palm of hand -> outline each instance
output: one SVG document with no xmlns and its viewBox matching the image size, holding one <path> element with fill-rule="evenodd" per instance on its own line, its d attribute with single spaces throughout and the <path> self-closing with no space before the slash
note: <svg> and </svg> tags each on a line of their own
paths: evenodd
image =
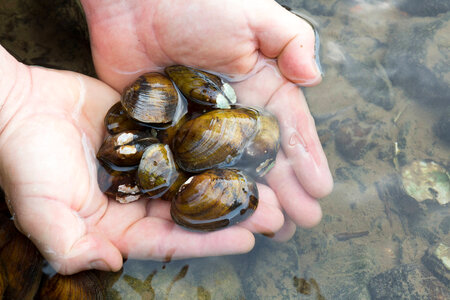
<svg viewBox="0 0 450 300">
<path fill-rule="evenodd" d="M 313 81 L 315 72 L 310 68 L 312 58 L 304 60 L 290 59 L 300 54 L 289 51 L 295 41 L 305 44 L 305 48 L 311 48 L 313 38 L 301 39 L 301 33 L 311 29 L 291 18 L 284 26 L 273 24 L 274 32 L 263 30 L 266 21 L 255 15 L 246 15 L 247 8 L 239 1 L 219 10 L 212 2 L 204 0 L 188 7 L 191 11 L 177 11 L 168 1 L 152 2 L 157 10 L 151 12 L 145 4 L 128 13 L 114 14 L 114 4 L 105 11 L 100 8 L 94 14 L 85 3 L 91 32 L 93 53 L 97 71 L 103 80 L 119 90 L 143 72 L 176 63 L 196 66 L 220 72 L 241 74 L 250 71 L 263 56 L 278 57 L 278 64 L 284 76 L 279 74 L 273 62 L 262 64 L 254 76 L 234 84 L 241 102 L 268 107 L 281 121 L 283 150 L 277 159 L 277 166 L 266 176 L 270 187 L 260 184 L 260 206 L 250 219 L 234 227 L 217 232 L 202 234 L 185 231 L 174 225 L 170 218 L 169 203 L 158 200 L 140 201 L 126 205 L 107 200 L 98 187 L 95 176 L 94 154 L 103 140 L 103 117 L 107 110 L 118 98 L 118 94 L 100 82 L 74 73 L 51 71 L 33 68 L 31 73 L 33 88 L 23 97 L 28 99 L 0 137 L 8 142 L 4 167 L 10 181 L 2 184 L 11 188 L 7 191 L 18 226 L 37 244 L 41 251 L 59 272 L 68 274 L 89 268 L 118 270 L 122 263 L 122 257 L 161 259 L 214 255 L 245 252 L 253 248 L 254 238 L 251 232 L 275 233 L 283 224 L 282 206 L 297 224 L 308 226 L 315 224 L 320 218 L 320 206 L 306 191 L 315 196 L 327 195 L 331 187 L 327 164 L 316 135 L 314 125 L 301 92 L 285 76 L 297 82 Z M 302 25 L 294 37 L 289 38 L 295 25 Z M 271 5 L 257 0 L 254 7 Z M 154 13 L 156 18 L 146 18 L 144 13 Z M 287 45 L 283 43 L 283 39 L 292 41 Z M 243 2 L 251 7 L 253 1 Z M 12 159 L 21 156 L 20 162 Z"/>
<path fill-rule="evenodd" d="M 117 93 L 99 81 L 75 73 L 54 71 L 31 67 L 32 87 L 26 93 L 27 105 L 22 105 L 1 136 L 9 142 L 5 152 L 4 169 L 10 172 L 6 186 L 11 188 L 5 191 L 11 200 L 10 205 L 19 229 L 33 240 L 43 254 L 60 273 L 72 273 L 88 268 L 110 269 L 117 270 L 122 264 L 122 257 L 164 259 L 184 257 L 215 255 L 247 251 L 253 247 L 253 237 L 250 231 L 276 231 L 282 224 L 283 217 L 278 207 L 263 204 L 261 214 L 269 214 L 268 220 L 271 225 L 260 226 L 261 221 L 246 221 L 241 226 L 210 234 L 202 234 L 185 231 L 174 224 L 169 214 L 169 203 L 161 200 L 143 201 L 122 205 L 106 198 L 99 190 L 96 175 L 95 152 L 103 141 L 104 133 L 103 117 L 107 110 L 119 98 Z M 19 161 L 7 158 L 22 157 Z M 235 244 L 230 244 L 235 240 L 240 240 Z M 37 86 L 40 93 L 35 93 Z"/>
</svg>

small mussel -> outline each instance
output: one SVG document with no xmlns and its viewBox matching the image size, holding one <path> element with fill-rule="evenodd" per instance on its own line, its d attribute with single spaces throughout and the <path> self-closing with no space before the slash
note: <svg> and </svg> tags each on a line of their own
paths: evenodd
<svg viewBox="0 0 450 300">
<path fill-rule="evenodd" d="M 280 131 L 278 122 L 276 117 L 268 111 L 261 109 L 256 109 L 258 116 L 257 132 L 252 140 L 246 147 L 243 155 L 236 167 L 241 168 L 253 176 L 258 177 L 263 177 L 273 166 L 275 162 L 276 156 L 280 147 Z"/>
<path fill-rule="evenodd" d="M 107 164 L 113 164 L 119 166 L 131 166 L 139 164 L 139 162 L 145 149 L 150 145 L 159 142 L 156 138 L 145 132 L 139 131 L 126 131 L 107 137 L 97 153 L 97 158 Z"/>
<path fill-rule="evenodd" d="M 138 184 L 142 191 L 154 197 L 158 197 L 168 190 L 172 183 L 177 179 L 178 175 L 172 153 L 168 145 L 158 143 L 150 146 L 146 149 L 140 161 L 137 174 L 137 178 Z"/>
<path fill-rule="evenodd" d="M 165 68 L 166 73 L 174 82 L 186 98 L 203 105 L 213 106 L 217 108 L 230 108 L 232 104 L 236 103 L 236 96 L 233 88 L 219 77 L 215 75 L 189 67 L 178 65 Z"/>
<path fill-rule="evenodd" d="M 173 143 L 174 156 L 179 167 L 188 172 L 200 172 L 207 169 L 216 168 L 229 167 L 236 163 L 242 154 L 245 146 L 254 135 L 257 129 L 257 122 L 255 114 L 249 114 L 249 111 L 245 109 L 228 109 L 226 110 L 213 110 L 187 122 L 180 128 L 175 136 Z"/>
<path fill-rule="evenodd" d="M 172 201 L 171 208 L 171 214 L 173 219 L 176 223 L 189 229 L 209 231 L 220 229 L 230 225 L 238 223 L 251 215 L 258 205 L 258 193 L 256 183 L 242 171 L 231 169 L 212 169 L 191 177 L 180 187 L 178 192 Z"/>
<path fill-rule="evenodd" d="M 163 75 L 158 73 L 148 73 L 141 76 L 133 83 L 129 87 L 125 89 L 122 95 L 121 102 L 124 108 L 130 117 L 144 123 L 150 123 L 163 124 L 172 122 L 175 115 L 178 102 L 178 94 L 173 84 L 170 79 Z"/>
<path fill-rule="evenodd" d="M 146 127 L 143 126 L 134 120 L 130 118 L 122 106 L 121 102 L 118 102 L 112 106 L 108 111 L 105 117 L 104 122 L 106 128 L 110 134 L 116 134 L 124 131 L 131 130 L 145 130 Z"/>
<path fill-rule="evenodd" d="M 111 184 L 105 192 L 105 194 L 112 198 L 121 203 L 128 203 L 136 201 L 142 198 L 143 194 L 141 190 L 137 184 L 135 177 L 130 175 L 126 173 L 121 173 L 123 174 L 117 176 L 113 176 L 111 180 Z"/>
</svg>

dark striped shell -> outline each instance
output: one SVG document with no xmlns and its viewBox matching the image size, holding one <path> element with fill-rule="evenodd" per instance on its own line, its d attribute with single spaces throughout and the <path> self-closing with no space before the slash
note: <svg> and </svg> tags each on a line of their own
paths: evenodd
<svg viewBox="0 0 450 300">
<path fill-rule="evenodd" d="M 233 166 L 239 159 L 242 154 L 245 147 L 254 135 L 256 131 L 257 117 L 252 110 L 244 109 L 229 109 L 227 110 L 213 110 L 187 122 L 180 128 L 175 136 L 173 143 L 173 150 L 176 161 L 179 167 L 188 172 L 200 172 L 207 169 Z"/>
<path fill-rule="evenodd" d="M 107 137 L 101 146 L 97 154 L 98 159 L 109 165 L 124 166 L 131 166 L 139 164 L 139 162 L 145 149 L 150 145 L 159 142 L 156 138 L 145 132 L 130 130 Z"/>
<path fill-rule="evenodd" d="M 242 171 L 231 169 L 212 169 L 191 177 L 182 185 L 172 202 L 171 207 L 171 214 L 174 221 L 178 224 L 189 229 L 209 231 L 220 229 L 244 220 L 252 214 L 258 205 L 258 193 L 256 183 Z"/>
<path fill-rule="evenodd" d="M 128 116 L 120 101 L 118 102 L 112 106 L 108 111 L 105 117 L 104 122 L 106 128 L 110 134 L 114 134 L 129 130 L 145 130 L 146 128 Z"/>
<path fill-rule="evenodd" d="M 178 100 L 178 94 L 173 84 L 170 79 L 163 75 L 158 73 L 148 73 L 139 77 L 135 82 L 125 89 L 122 95 L 121 102 L 128 115 L 134 119 L 144 123 L 162 124 L 172 122 L 176 111 Z"/>
<path fill-rule="evenodd" d="M 174 82 L 186 98 L 197 103 L 218 108 L 230 108 L 232 104 L 236 103 L 236 96 L 233 88 L 219 77 L 215 75 L 189 67 L 178 65 L 165 68 L 166 73 Z"/>
</svg>

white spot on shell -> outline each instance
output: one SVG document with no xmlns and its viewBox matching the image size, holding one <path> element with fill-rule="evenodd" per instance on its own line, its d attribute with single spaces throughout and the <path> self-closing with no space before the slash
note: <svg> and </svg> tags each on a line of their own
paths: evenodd
<svg viewBox="0 0 450 300">
<path fill-rule="evenodd" d="M 118 192 L 120 192 L 128 194 L 134 194 L 139 193 L 140 190 L 139 189 L 136 185 L 132 186 L 126 185 L 127 184 L 122 184 L 118 186 Z"/>
<path fill-rule="evenodd" d="M 119 135 L 117 139 L 117 144 L 119 145 L 123 145 L 128 143 L 132 141 L 134 135 L 131 133 L 123 133 Z"/>
<path fill-rule="evenodd" d="M 126 146 L 121 146 L 118 150 L 119 154 L 125 155 L 129 155 L 134 154 L 138 151 L 137 150 L 135 146 L 125 145 Z"/>
</svg>

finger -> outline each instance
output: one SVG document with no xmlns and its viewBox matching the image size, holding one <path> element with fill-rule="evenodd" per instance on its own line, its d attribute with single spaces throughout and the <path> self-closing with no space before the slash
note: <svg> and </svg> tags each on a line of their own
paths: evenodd
<svg viewBox="0 0 450 300">
<path fill-rule="evenodd" d="M 316 64 L 315 45 L 315 36 L 314 31 L 309 23 L 289 12 L 274 1 L 260 1 L 256 4 L 252 1 L 248 2 L 248 12 L 249 23 L 256 35 L 261 52 L 268 57 L 274 58 L 277 57 L 279 67 L 283 75 L 293 82 L 306 86 L 318 84 L 321 80 L 321 72 Z"/>
<path fill-rule="evenodd" d="M 329 194 L 333 187 L 333 181 L 326 157 L 317 134 L 313 118 L 310 113 L 303 94 L 299 88 L 293 84 L 287 83 L 275 92 L 266 107 L 270 111 L 276 115 L 280 124 L 282 148 L 286 155 L 298 179 L 306 191 L 314 197 L 320 198 Z"/>
<path fill-rule="evenodd" d="M 312 227 L 318 224 L 322 216 L 321 208 L 317 200 L 307 193 L 299 183 L 293 171 L 289 162 L 283 152 L 280 151 L 277 156 L 276 163 L 274 167 L 269 172 L 265 177 L 269 185 L 274 191 L 280 201 L 282 206 L 290 218 L 297 224 L 303 227 Z"/>
<path fill-rule="evenodd" d="M 81 216 L 76 213 L 65 204 L 46 197 L 32 197 L 23 201 L 23 205 L 13 207 L 22 232 L 29 237 L 39 249 L 41 253 L 49 262 L 56 271 L 62 274 L 72 274 L 85 270 L 93 268 L 106 271 L 116 271 L 120 269 L 122 265 L 122 257 L 118 249 L 107 239 L 100 233 L 89 233 L 84 221 Z M 18 203 L 13 200 L 12 203 Z"/>
<path fill-rule="evenodd" d="M 261 184 L 257 184 L 258 187 L 259 199 L 258 207 L 254 213 L 250 218 L 238 225 L 250 231 L 255 233 L 259 233 L 267 235 L 272 236 L 283 226 L 284 222 L 284 217 L 279 204 L 276 196 L 272 189 L 265 185 Z"/>
<path fill-rule="evenodd" d="M 292 219 L 287 216 L 284 217 L 285 221 L 283 225 L 280 229 L 280 230 L 276 232 L 272 239 L 279 242 L 285 242 L 291 239 L 295 233 L 297 228 L 296 224 L 292 221 Z"/>
<path fill-rule="evenodd" d="M 249 105 L 265 106 L 265 108 L 275 114 L 279 122 L 280 126 L 283 150 L 285 151 L 292 165 L 291 167 L 295 172 L 300 182 L 309 193 L 314 197 L 319 198 L 329 194 L 332 190 L 333 182 L 326 158 L 320 143 L 316 130 L 313 119 L 310 113 L 305 99 L 300 89 L 296 86 L 277 73 L 273 61 L 266 60 L 264 67 L 251 77 L 243 81 L 233 85 L 238 96 L 240 102 Z"/>
<path fill-rule="evenodd" d="M 234 226 L 223 230 L 205 233 L 188 231 L 168 220 L 152 217 L 145 217 L 129 227 L 115 243 L 124 255 L 129 258 L 138 259 L 153 259 L 166 261 L 190 257 L 198 257 L 223 255 L 245 253 L 251 250 L 254 245 L 254 237 L 251 232 L 238 226 Z"/>
</svg>

